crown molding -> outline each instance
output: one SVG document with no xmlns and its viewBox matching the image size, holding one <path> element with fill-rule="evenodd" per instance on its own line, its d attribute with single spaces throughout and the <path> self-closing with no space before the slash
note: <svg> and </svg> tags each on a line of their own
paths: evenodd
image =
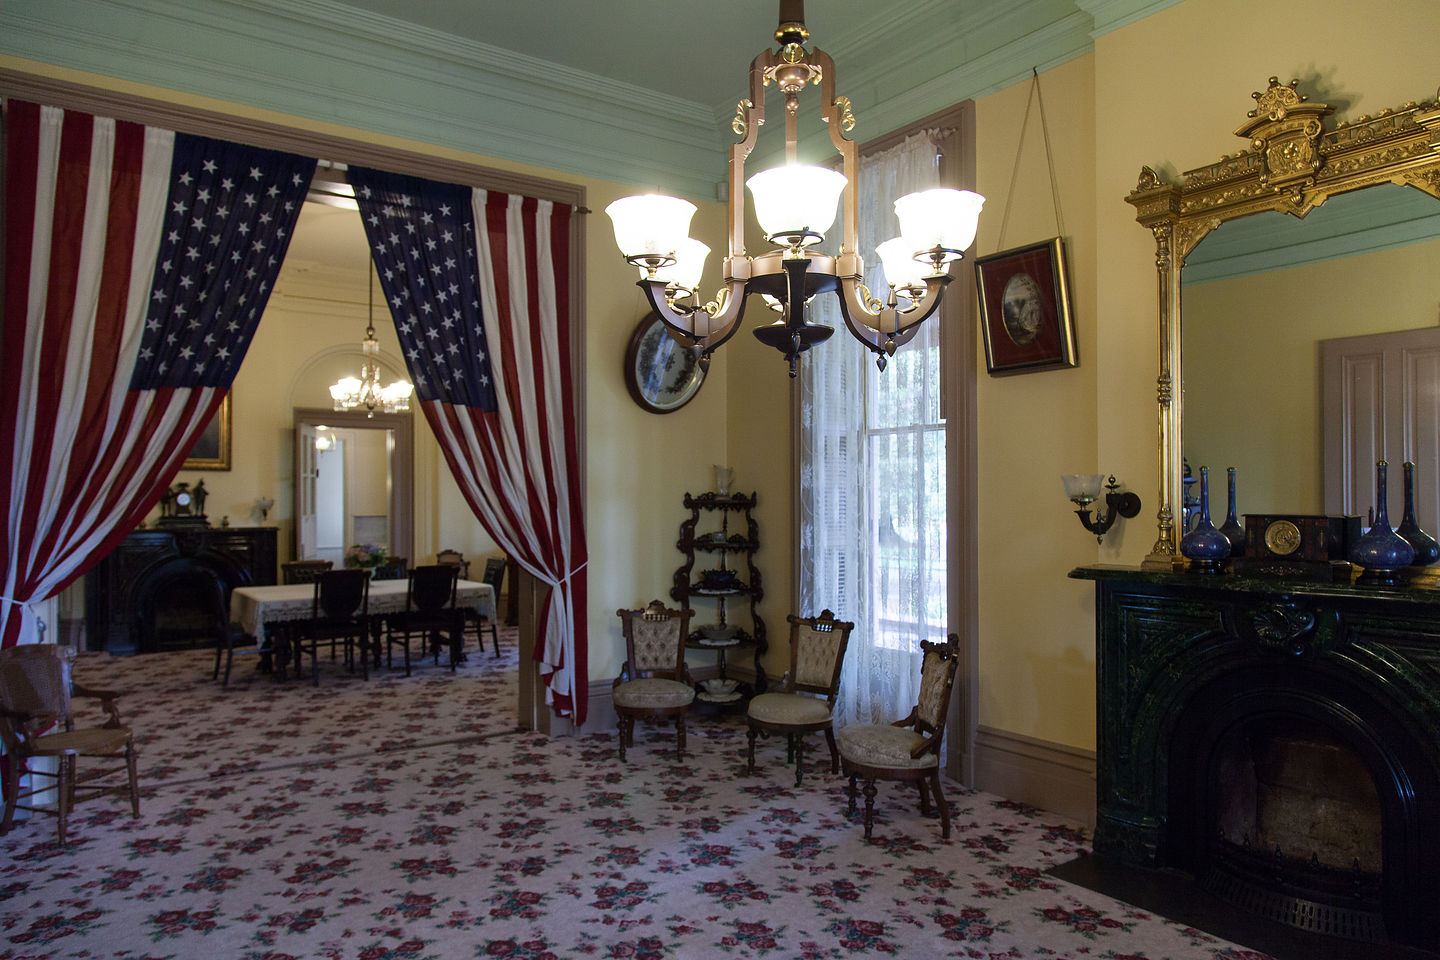
<svg viewBox="0 0 1440 960">
<path fill-rule="evenodd" d="M 1092 17 L 1094 24 L 1092 38 L 1096 38 L 1107 33 L 1120 28 L 1180 2 L 1182 0 L 1074 0 L 1075 5 Z"/>
<path fill-rule="evenodd" d="M 734 100 L 718 106 L 700 104 L 358 9 L 337 0 L 51 0 L 8 5 L 0 52 L 39 62 L 556 171 L 713 201 L 716 183 L 723 181 Z M 1018 82 L 1034 67 L 1053 66 L 1091 50 L 1098 16 L 1109 26 L 1160 8 L 1174 0 L 1036 0 L 976 7 L 947 0 L 930 0 L 894 13 L 877 5 L 875 15 L 848 26 L 826 49 L 839 64 L 841 93 L 851 98 L 869 139 L 953 104 Z M 736 86 L 742 96 L 745 63 L 736 63 Z"/>
</svg>

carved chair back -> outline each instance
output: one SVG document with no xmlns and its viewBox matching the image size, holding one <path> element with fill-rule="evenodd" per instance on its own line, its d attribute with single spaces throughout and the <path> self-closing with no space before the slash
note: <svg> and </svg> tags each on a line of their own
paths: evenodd
<svg viewBox="0 0 1440 960">
<path fill-rule="evenodd" d="M 791 625 L 791 659 L 790 670 L 782 686 L 789 692 L 813 693 L 824 697 L 832 707 L 837 694 L 844 657 L 854 622 L 837 621 L 832 611 L 825 609 L 818 617 L 802 618 L 791 615 L 787 618 Z"/>
<path fill-rule="evenodd" d="M 669 679 L 682 679 L 689 676 L 684 661 L 685 643 L 693 611 L 688 609 L 678 610 L 666 608 L 658 598 L 642 609 L 616 611 L 621 620 L 627 648 L 627 661 L 624 675 L 631 679 L 643 677 L 663 677 Z"/>
</svg>

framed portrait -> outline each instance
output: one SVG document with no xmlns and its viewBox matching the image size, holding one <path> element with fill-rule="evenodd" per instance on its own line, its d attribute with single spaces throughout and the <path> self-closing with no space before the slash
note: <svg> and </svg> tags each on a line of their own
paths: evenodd
<svg viewBox="0 0 1440 960">
<path fill-rule="evenodd" d="M 1056 237 L 1046 241 L 977 258 L 975 265 L 980 314 L 988 372 L 992 375 L 1030 371 L 1052 367 L 1072 367 L 1077 364 L 1074 325 L 1069 303 L 1068 274 L 1062 238 Z"/>
<path fill-rule="evenodd" d="M 183 464 L 181 469 L 231 470 L 231 415 L 232 393 L 227 393 L 217 410 L 215 416 L 205 428 Z"/>
<path fill-rule="evenodd" d="M 703 383 L 706 371 L 699 365 L 697 352 L 678 343 L 669 334 L 659 316 L 652 310 L 638 323 L 627 348 L 624 363 L 625 382 L 632 398 L 642 409 L 659 414 L 674 412 L 693 399 Z"/>
</svg>

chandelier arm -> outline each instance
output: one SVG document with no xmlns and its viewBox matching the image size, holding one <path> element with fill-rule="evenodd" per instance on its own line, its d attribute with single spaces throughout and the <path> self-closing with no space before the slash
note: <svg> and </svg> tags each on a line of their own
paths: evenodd
<svg viewBox="0 0 1440 960">
<path fill-rule="evenodd" d="M 744 261 L 746 254 L 744 245 L 745 219 L 745 162 L 752 152 L 758 137 L 759 129 L 764 123 L 765 94 L 764 89 L 766 72 L 773 64 L 773 51 L 766 49 L 752 60 L 749 72 L 749 98 L 739 102 L 732 126 L 734 133 L 743 139 L 730 147 L 728 201 L 730 218 L 729 241 L 729 255 L 726 272 L 727 277 L 731 275 L 730 261 Z"/>
<path fill-rule="evenodd" d="M 855 121 L 848 98 L 838 97 L 835 88 L 835 69 L 832 57 L 817 47 L 809 53 L 809 59 L 820 69 L 821 103 L 821 118 L 826 124 L 832 144 L 842 158 L 842 172 L 848 181 L 842 195 L 842 237 L 841 252 L 858 254 L 858 195 L 859 173 L 857 144 L 845 135 L 854 125 Z"/>
<path fill-rule="evenodd" d="M 868 308 L 859 282 L 852 277 L 840 278 L 838 297 L 840 310 L 850 332 L 868 348 L 877 353 L 893 354 L 895 348 L 906 343 L 915 336 L 921 324 L 935 313 L 939 306 L 945 288 L 952 279 L 948 273 L 926 278 L 926 294 L 920 301 L 903 311 L 891 306 L 882 307 L 878 312 Z"/>
<path fill-rule="evenodd" d="M 678 307 L 667 299 L 664 281 L 641 280 L 637 284 L 673 339 L 684 347 L 697 347 L 707 356 L 736 333 L 742 321 L 746 300 L 743 281 L 732 279 L 721 292 L 729 295 L 717 296 L 718 310 L 712 314 L 706 307 Z M 701 316 L 705 318 L 706 332 L 702 334 L 696 330 L 696 321 Z"/>
</svg>

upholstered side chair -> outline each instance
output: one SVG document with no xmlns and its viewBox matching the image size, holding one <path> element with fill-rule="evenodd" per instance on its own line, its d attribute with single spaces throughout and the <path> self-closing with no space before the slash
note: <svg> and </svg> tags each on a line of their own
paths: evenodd
<svg viewBox="0 0 1440 960">
<path fill-rule="evenodd" d="M 803 618 L 790 615 L 790 667 L 775 691 L 764 693 L 750 700 L 747 711 L 748 736 L 747 772 L 754 773 L 756 738 L 762 735 L 783 734 L 787 741 L 787 761 L 795 763 L 795 787 L 801 786 L 803 766 L 803 741 L 806 734 L 823 731 L 831 754 L 831 773 L 839 773 L 839 759 L 832 721 L 832 711 L 838 691 L 843 661 L 854 622 L 837 621 L 832 611 L 826 609 L 817 617 Z"/>
<path fill-rule="evenodd" d="M 929 816 L 929 800 L 931 793 L 938 807 L 943 838 L 948 840 L 951 830 L 949 811 L 941 789 L 939 757 L 958 660 L 959 639 L 952 633 L 945 643 L 921 641 L 922 665 L 918 702 L 907 717 L 890 725 L 866 724 L 843 727 L 838 734 L 841 761 L 848 778 L 848 811 L 852 817 L 855 811 L 858 780 L 864 780 L 864 834 L 867 841 L 871 839 L 876 780 L 910 781 L 918 784 L 921 815 Z"/>
<path fill-rule="evenodd" d="M 127 793 L 133 817 L 139 817 L 139 796 L 132 730 L 120 724 L 117 692 L 89 689 L 72 683 L 73 649 L 49 644 L 25 644 L 0 651 L 0 742 L 4 748 L 4 810 L 0 833 L 9 833 L 17 809 L 56 814 L 59 845 L 65 846 L 69 813 L 77 801 L 109 793 Z M 97 700 L 107 718 L 102 725 L 78 727 L 72 714 L 72 696 Z M 57 797 L 54 809 L 20 803 L 53 788 Z M 53 758 L 56 772 L 29 764 L 33 758 Z M 78 758 L 98 759 L 103 762 L 78 769 Z M 22 792 L 19 781 L 28 774 L 32 786 Z M 114 775 L 124 771 L 124 783 L 111 782 Z M 123 762 L 123 766 L 102 763 L 106 760 Z M 44 784 L 36 783 L 35 777 L 48 778 Z"/>
<path fill-rule="evenodd" d="M 684 659 L 686 640 L 693 611 L 689 609 L 676 610 L 667 608 L 658 598 L 642 609 L 617 609 L 626 643 L 627 658 L 621 672 L 612 685 L 612 701 L 618 717 L 619 757 L 625 763 L 627 747 L 633 747 L 633 732 L 636 719 L 676 723 L 677 759 L 683 761 L 686 735 L 686 714 L 695 697 L 694 686 Z"/>
</svg>

